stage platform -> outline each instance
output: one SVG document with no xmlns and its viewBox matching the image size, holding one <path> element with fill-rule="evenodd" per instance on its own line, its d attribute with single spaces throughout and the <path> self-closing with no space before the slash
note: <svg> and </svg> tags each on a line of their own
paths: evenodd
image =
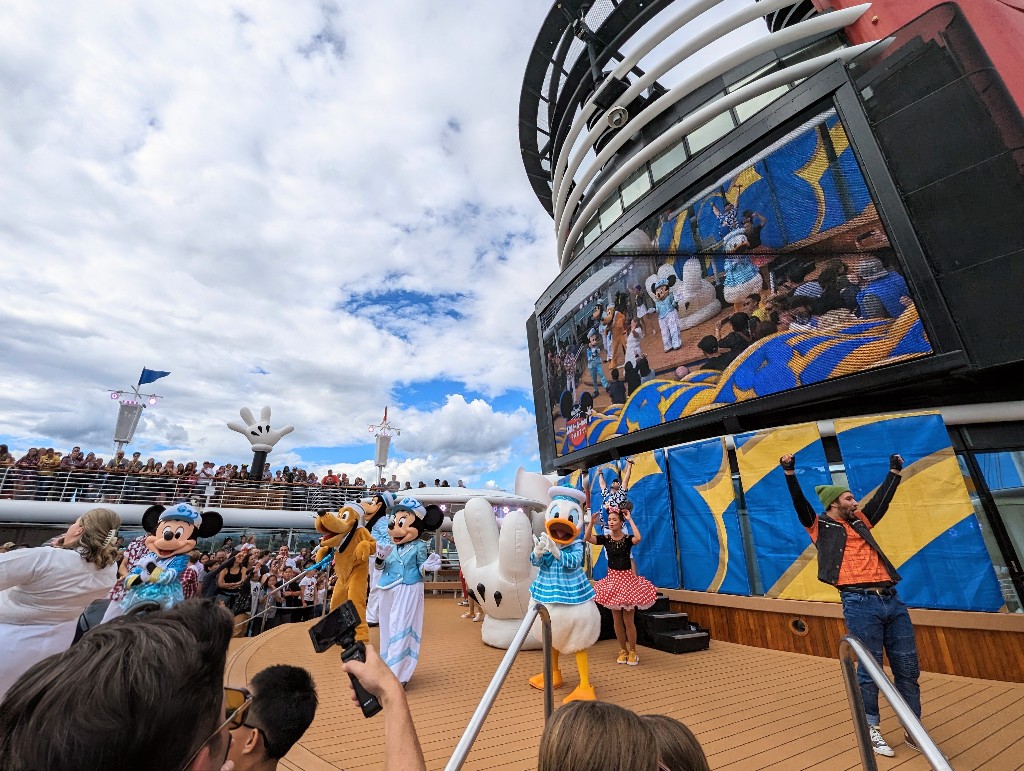
<svg viewBox="0 0 1024 771">
<path fill-rule="evenodd" d="M 599 698 L 645 713 L 664 713 L 687 723 L 702 743 L 713 769 L 745 770 L 854 769 L 861 767 L 837 660 L 761 649 L 712 640 L 708 651 L 673 655 L 641 647 L 639 667 L 616 666 L 617 643 L 602 640 L 591 651 L 591 677 Z M 314 675 L 321 700 L 316 719 L 304 738 L 282 762 L 282 768 L 310 771 L 382 769 L 383 733 L 381 717 L 364 719 L 352 702 L 337 650 L 318 655 L 313 652 L 304 623 L 276 628 L 256 638 L 233 641 L 226 682 L 241 685 L 262 668 L 281 662 L 307 667 Z M 480 625 L 460 618 L 463 609 L 449 597 L 427 597 L 421 660 L 407 693 L 429 769 L 443 769 L 504 653 L 480 642 Z M 925 725 L 958 771 L 1024 769 L 1024 684 L 924 673 L 921 678 Z M 543 694 L 527 686 L 526 679 L 543 668 L 538 650 L 521 653 L 463 768 L 534 770 L 543 720 Z M 923 756 L 902 744 L 902 729 L 883 699 L 882 728 L 897 757 L 878 757 L 878 769 L 908 771 L 930 768 Z M 556 704 L 576 683 L 575 663 L 571 656 L 562 669 L 568 686 L 556 692 Z M 375 628 L 370 642 L 378 643 Z"/>
</svg>

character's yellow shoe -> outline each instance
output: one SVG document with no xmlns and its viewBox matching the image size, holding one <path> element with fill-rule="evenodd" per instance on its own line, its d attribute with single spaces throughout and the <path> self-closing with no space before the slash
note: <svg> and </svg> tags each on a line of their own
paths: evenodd
<svg viewBox="0 0 1024 771">
<path fill-rule="evenodd" d="M 593 687 L 580 685 L 569 694 L 562 702 L 564 705 L 573 701 L 596 701 L 596 695 Z"/>
<path fill-rule="evenodd" d="M 533 687 L 539 690 L 544 690 L 544 674 L 541 673 L 534 676 L 529 679 L 529 684 Z M 552 682 L 553 689 L 561 688 L 564 684 L 562 673 L 557 669 L 553 671 Z"/>
<path fill-rule="evenodd" d="M 626 662 L 628 666 L 636 666 L 639 662 L 639 658 L 635 650 L 629 650 Z"/>
<path fill-rule="evenodd" d="M 619 653 L 615 663 L 620 664 L 626 664 L 628 657 L 628 653 L 626 649 L 619 650 Z"/>
</svg>

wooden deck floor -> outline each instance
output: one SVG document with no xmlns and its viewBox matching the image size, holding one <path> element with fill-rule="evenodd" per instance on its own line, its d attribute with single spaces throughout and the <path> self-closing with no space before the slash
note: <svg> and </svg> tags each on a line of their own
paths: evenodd
<svg viewBox="0 0 1024 771">
<path fill-rule="evenodd" d="M 860 765 L 839 667 L 835 660 L 771 651 L 714 641 L 708 651 L 675 656 L 642 647 L 639 667 L 616 666 L 616 642 L 602 641 L 591 650 L 591 678 L 599 697 L 642 713 L 664 713 L 687 723 L 702 743 L 713 769 L 736 771 L 751 769 L 856 769 Z M 364 719 L 352 703 L 337 650 L 318 655 L 312 651 L 304 623 L 281 627 L 233 647 L 228 666 L 227 682 L 241 685 L 262 668 L 280 662 L 307 667 L 315 676 L 321 703 L 312 727 L 283 762 L 283 768 L 323 771 L 382 768 L 383 735 L 381 718 Z M 442 770 L 504 653 L 481 643 L 478 624 L 458 618 L 462 610 L 450 597 L 428 597 L 420 663 L 407 693 L 429 768 Z M 1024 685 L 925 673 L 922 677 L 924 724 L 957 769 L 1024 769 Z M 543 722 L 543 695 L 527 686 L 525 680 L 542 669 L 540 652 L 521 653 L 463 768 L 533 770 Z M 880 769 L 907 771 L 930 768 L 922 756 L 901 743 L 902 731 L 883 698 L 882 730 L 897 753 L 895 759 L 878 758 Z M 575 662 L 563 665 L 567 686 L 556 694 L 556 702 L 575 685 Z"/>
</svg>

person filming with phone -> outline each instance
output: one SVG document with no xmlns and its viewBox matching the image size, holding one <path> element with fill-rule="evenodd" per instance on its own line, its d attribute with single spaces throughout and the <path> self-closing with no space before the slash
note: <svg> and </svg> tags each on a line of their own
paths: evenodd
<svg viewBox="0 0 1024 771">
<path fill-rule="evenodd" d="M 884 652 L 890 661 L 896 688 L 919 719 L 921 714 L 918 655 L 912 623 L 906 606 L 899 597 L 895 588 L 901 577 L 870 532 L 886 513 L 901 480 L 903 459 L 898 453 L 889 457 L 889 472 L 873 496 L 861 508 L 852 492 L 844 485 L 818 485 L 815 489 L 825 513 L 818 514 L 805 497 L 797 480 L 795 455 L 785 454 L 780 459 L 794 507 L 801 523 L 808 532 L 818 552 L 818 579 L 839 589 L 848 634 L 858 637 L 881 666 Z M 877 754 L 891 757 L 895 755 L 881 734 L 877 686 L 864 669 L 858 666 L 858 677 L 873 750 Z M 919 749 L 908 733 L 904 732 L 904 742 L 913 749 Z"/>
</svg>

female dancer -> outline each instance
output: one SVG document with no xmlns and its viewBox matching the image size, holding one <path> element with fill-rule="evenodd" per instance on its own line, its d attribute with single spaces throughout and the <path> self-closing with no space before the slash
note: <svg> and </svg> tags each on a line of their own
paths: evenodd
<svg viewBox="0 0 1024 771">
<path fill-rule="evenodd" d="M 78 518 L 58 541 L 59 546 L 22 549 L 0 555 L 0 662 L 0 702 L 11 685 L 31 666 L 52 654 L 66 650 L 73 640 L 79 616 L 88 604 L 107 595 L 116 580 L 116 541 L 120 520 L 114 512 L 107 509 L 91 509 Z"/>
<path fill-rule="evenodd" d="M 628 509 L 624 510 L 614 505 L 608 505 L 608 535 L 595 535 L 594 529 L 597 517 L 592 517 L 587 527 L 585 539 L 588 543 L 605 546 L 608 562 L 608 575 L 595 584 L 596 601 L 612 611 L 616 637 L 620 645 L 617 663 L 634 666 L 639 663 L 636 647 L 637 636 L 634 617 L 636 608 L 647 609 L 655 603 L 657 594 L 655 587 L 648 580 L 633 573 L 630 554 L 633 546 L 641 541 L 641 535 Z M 624 520 L 628 524 L 633 535 L 628 537 L 622 530 Z"/>
</svg>

